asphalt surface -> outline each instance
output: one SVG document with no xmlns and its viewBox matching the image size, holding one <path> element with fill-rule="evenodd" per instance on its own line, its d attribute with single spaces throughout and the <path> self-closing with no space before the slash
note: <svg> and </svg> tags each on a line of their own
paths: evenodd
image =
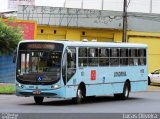
<svg viewBox="0 0 160 119">
<path fill-rule="evenodd" d="M 75 104 L 70 100 L 66 100 L 49 98 L 45 98 L 44 103 L 41 105 L 36 105 L 34 102 L 33 97 L 18 97 L 14 95 L 0 95 L 0 113 L 50 113 L 144 113 L 148 112 L 149 113 L 156 112 L 160 112 L 160 108 L 159 104 L 160 100 L 160 86 L 150 86 L 147 91 L 143 92 L 130 93 L 130 97 L 128 100 L 122 101 L 118 100 L 114 100 L 113 96 L 108 96 L 92 98 L 87 99 L 85 103 L 78 105 L 79 104 Z"/>
</svg>

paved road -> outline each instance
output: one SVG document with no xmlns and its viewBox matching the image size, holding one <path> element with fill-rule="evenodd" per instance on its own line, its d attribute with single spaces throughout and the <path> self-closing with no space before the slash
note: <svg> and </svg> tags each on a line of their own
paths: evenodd
<svg viewBox="0 0 160 119">
<path fill-rule="evenodd" d="M 0 112 L 3 113 L 7 112 L 10 113 L 142 113 L 149 112 L 147 113 L 156 112 L 160 112 L 160 105 L 159 107 L 160 99 L 160 86 L 150 86 L 147 92 L 141 92 L 131 93 L 129 99 L 124 101 L 120 101 L 114 100 L 112 96 L 93 98 L 94 99 L 89 99 L 83 104 L 79 105 L 75 104 L 70 100 L 66 100 L 48 99 L 46 98 L 43 105 L 36 105 L 34 102 L 33 98 L 29 97 L 17 97 L 14 95 L 0 95 Z"/>
</svg>

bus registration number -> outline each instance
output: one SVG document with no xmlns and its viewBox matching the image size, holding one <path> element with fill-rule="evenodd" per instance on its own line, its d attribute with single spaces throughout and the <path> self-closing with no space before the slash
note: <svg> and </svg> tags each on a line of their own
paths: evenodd
<svg viewBox="0 0 160 119">
<path fill-rule="evenodd" d="M 33 91 L 33 94 L 36 95 L 40 95 L 42 93 L 39 91 Z"/>
</svg>

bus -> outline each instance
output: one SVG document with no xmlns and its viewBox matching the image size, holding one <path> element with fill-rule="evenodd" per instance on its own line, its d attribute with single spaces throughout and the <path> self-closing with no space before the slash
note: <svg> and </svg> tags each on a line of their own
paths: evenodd
<svg viewBox="0 0 160 119">
<path fill-rule="evenodd" d="M 83 102 L 86 97 L 90 96 L 94 96 L 113 95 L 116 99 L 120 99 L 124 100 L 128 98 L 130 92 L 141 91 L 146 91 L 148 84 L 148 70 L 147 45 L 143 44 L 101 42 L 62 41 L 57 41 L 38 40 L 34 41 L 21 41 L 18 45 L 17 49 L 16 68 L 16 96 L 33 96 L 35 103 L 39 104 L 43 103 L 44 97 L 51 98 L 57 98 L 72 99 L 76 102 L 79 103 Z"/>
</svg>

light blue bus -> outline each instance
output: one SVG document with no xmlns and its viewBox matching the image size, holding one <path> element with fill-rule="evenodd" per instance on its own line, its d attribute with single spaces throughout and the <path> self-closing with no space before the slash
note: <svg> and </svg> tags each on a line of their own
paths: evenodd
<svg viewBox="0 0 160 119">
<path fill-rule="evenodd" d="M 36 104 L 42 104 L 44 97 L 53 98 L 57 98 L 72 99 L 78 103 L 81 103 L 86 97 L 91 96 L 96 96 L 109 95 L 113 94 L 116 99 L 127 99 L 130 92 L 141 91 L 145 91 L 148 85 L 148 80 L 147 49 L 148 51 L 147 45 L 142 44 L 120 43 L 98 42 L 93 42 L 59 41 L 38 40 L 34 41 L 24 41 L 20 42 L 17 49 L 16 72 L 16 96 L 33 96 Z"/>
</svg>

